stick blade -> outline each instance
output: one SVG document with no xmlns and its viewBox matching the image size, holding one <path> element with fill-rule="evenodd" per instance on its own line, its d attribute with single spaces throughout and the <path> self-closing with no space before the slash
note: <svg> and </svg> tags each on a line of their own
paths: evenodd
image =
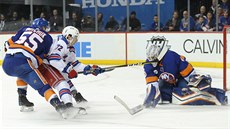
<svg viewBox="0 0 230 129">
<path fill-rule="evenodd" d="M 134 107 L 130 109 L 130 114 L 133 115 L 143 110 L 144 108 L 145 107 L 141 104 L 139 105 Z"/>
<path fill-rule="evenodd" d="M 143 110 L 144 108 L 145 107 L 141 104 L 132 108 L 129 108 L 128 106 L 122 99 L 115 95 L 114 98 L 114 99 L 124 107 L 125 107 L 128 112 L 132 115 L 133 115 Z"/>
</svg>

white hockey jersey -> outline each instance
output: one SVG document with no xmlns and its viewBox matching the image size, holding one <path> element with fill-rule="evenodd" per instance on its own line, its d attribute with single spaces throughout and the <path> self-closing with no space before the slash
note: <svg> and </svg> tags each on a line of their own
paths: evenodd
<svg viewBox="0 0 230 129">
<path fill-rule="evenodd" d="M 60 35 L 55 39 L 52 41 L 54 41 L 48 54 L 48 60 L 50 65 L 51 65 L 60 71 L 67 80 L 67 76 L 69 72 L 73 69 L 78 72 L 83 71 L 86 66 L 77 60 L 75 52 L 75 48 L 73 46 L 69 46 L 68 43 L 68 42 L 64 36 Z"/>
</svg>

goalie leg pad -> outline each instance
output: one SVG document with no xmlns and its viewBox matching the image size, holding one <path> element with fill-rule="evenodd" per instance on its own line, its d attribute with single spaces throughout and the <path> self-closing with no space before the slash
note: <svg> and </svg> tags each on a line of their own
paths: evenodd
<svg viewBox="0 0 230 129">
<path fill-rule="evenodd" d="M 170 84 L 163 80 L 159 80 L 159 87 L 161 95 L 161 97 L 162 101 L 166 101 L 171 103 L 172 101 L 172 96 L 173 86 L 175 85 L 171 84 Z"/>
<path fill-rule="evenodd" d="M 230 105 L 230 91 L 226 91 L 225 96 L 226 96 L 226 100 L 225 100 L 228 105 Z"/>
<path fill-rule="evenodd" d="M 224 90 L 216 88 L 210 88 L 207 92 L 215 96 L 219 102 L 223 105 L 226 105 L 228 103 L 227 100 L 226 94 Z"/>
<path fill-rule="evenodd" d="M 172 103 L 182 105 L 221 105 L 221 104 L 216 97 L 216 96 L 213 95 L 207 92 L 200 91 L 200 90 L 196 88 L 192 88 L 185 90 L 184 88 L 180 89 L 182 88 L 175 88 L 173 94 L 172 94 L 173 96 Z"/>
</svg>

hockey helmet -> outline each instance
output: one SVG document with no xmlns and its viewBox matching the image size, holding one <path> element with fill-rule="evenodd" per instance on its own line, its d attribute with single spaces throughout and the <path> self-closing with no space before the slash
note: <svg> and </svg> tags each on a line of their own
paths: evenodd
<svg viewBox="0 0 230 129">
<path fill-rule="evenodd" d="M 62 32 L 62 34 L 67 40 L 70 46 L 72 46 L 78 41 L 79 37 L 79 30 L 76 28 L 72 26 L 68 26 L 64 28 Z"/>
<path fill-rule="evenodd" d="M 168 41 L 163 37 L 160 37 L 158 36 L 156 37 L 151 38 L 151 40 L 149 40 L 147 45 L 146 48 L 146 55 L 148 60 L 151 61 L 160 61 L 166 53 L 170 48 L 172 46 L 168 45 Z"/>
<path fill-rule="evenodd" d="M 32 27 L 37 28 L 43 29 L 44 30 L 48 32 L 50 30 L 49 27 L 48 21 L 47 21 L 43 18 L 38 18 L 34 19 L 34 21 L 32 23 Z"/>
</svg>

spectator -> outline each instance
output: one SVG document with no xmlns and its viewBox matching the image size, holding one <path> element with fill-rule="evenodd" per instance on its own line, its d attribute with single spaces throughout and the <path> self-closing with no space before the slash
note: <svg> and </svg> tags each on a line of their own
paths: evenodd
<svg viewBox="0 0 230 129">
<path fill-rule="evenodd" d="M 185 11 L 183 13 L 183 18 L 181 20 L 180 27 L 180 31 L 184 32 L 182 31 L 188 31 L 189 21 L 190 23 L 190 30 L 193 31 L 194 29 L 195 23 L 194 19 L 190 16 L 189 18 L 188 13 L 189 12 Z"/>
<path fill-rule="evenodd" d="M 217 12 L 217 19 L 215 14 L 214 16 L 213 14 L 214 18 L 215 19 L 219 20 L 215 22 L 218 24 L 218 31 L 222 31 L 222 29 L 223 29 L 221 24 L 220 21 L 220 17 L 224 16 L 223 15 L 223 10 L 219 5 Z"/>
<path fill-rule="evenodd" d="M 40 18 L 46 19 L 46 16 L 44 12 L 41 12 L 40 14 Z"/>
<path fill-rule="evenodd" d="M 19 20 L 18 13 L 15 11 L 14 11 L 11 18 L 10 17 L 10 21 L 18 21 Z"/>
<path fill-rule="evenodd" d="M 201 6 L 200 9 L 200 13 L 199 13 L 195 15 L 196 21 L 199 20 L 200 16 L 202 16 L 206 19 L 207 18 L 206 15 L 206 7 L 205 6 Z"/>
<path fill-rule="evenodd" d="M 159 19 L 158 20 L 158 15 L 154 15 L 153 20 L 153 24 L 152 22 L 150 30 L 153 31 L 158 31 L 158 25 L 159 27 L 158 23 Z M 160 23 L 160 31 L 164 30 L 163 29 L 163 25 L 164 24 Z"/>
<path fill-rule="evenodd" d="M 218 0 L 212 0 L 212 4 L 210 8 L 210 12 L 211 10 L 214 16 L 216 13 L 216 6 L 220 6 L 216 4 L 216 1 Z"/>
<path fill-rule="evenodd" d="M 58 10 L 56 9 L 53 10 L 53 15 L 50 19 L 49 21 L 50 23 L 51 31 L 55 32 L 56 31 L 61 31 L 63 26 L 63 21 L 62 17 L 58 14 Z"/>
<path fill-rule="evenodd" d="M 110 15 L 109 20 L 106 24 L 105 29 L 107 32 L 114 32 L 119 30 L 119 24 L 118 23 L 112 15 L 111 17 Z"/>
<path fill-rule="evenodd" d="M 220 17 L 224 15 L 222 14 L 224 13 L 223 9 L 219 6 L 217 11 L 217 15 Z"/>
<path fill-rule="evenodd" d="M 206 31 L 210 32 L 215 30 L 215 24 L 216 26 L 215 21 L 213 18 L 213 15 L 211 11 L 207 13 L 207 21 L 204 28 L 202 29 L 205 31 Z"/>
<path fill-rule="evenodd" d="M 82 25 L 82 31 L 85 32 L 94 32 L 95 30 L 95 22 L 94 18 L 89 15 L 88 15 L 84 17 L 83 16 Z"/>
<path fill-rule="evenodd" d="M 230 25 L 230 21 L 229 12 L 228 11 L 224 11 L 224 16 L 221 16 L 220 19 L 220 29 L 222 30 L 225 25 Z"/>
<path fill-rule="evenodd" d="M 171 31 L 179 31 L 180 23 L 179 15 L 178 11 L 174 11 L 172 18 L 167 22 L 164 28 L 164 30 Z"/>
<path fill-rule="evenodd" d="M 21 28 L 22 26 L 22 25 L 19 19 L 18 14 L 16 11 L 13 11 L 12 16 L 10 19 L 11 20 L 7 23 L 6 27 L 8 32 L 9 31 L 15 31 Z"/>
<path fill-rule="evenodd" d="M 223 10 L 224 11 L 228 11 L 229 9 L 229 1 L 227 0 L 221 0 L 220 6 Z"/>
<path fill-rule="evenodd" d="M 71 19 L 69 20 L 67 24 L 68 26 L 72 26 L 76 27 L 80 32 L 81 30 L 81 19 L 79 15 L 76 14 L 78 13 L 73 12 L 72 15 Z"/>
<path fill-rule="evenodd" d="M 103 14 L 102 13 L 98 13 L 97 15 L 98 21 L 98 31 L 101 32 L 103 31 L 104 24 L 103 19 Z"/>
<path fill-rule="evenodd" d="M 132 11 L 129 18 L 129 22 L 130 26 L 129 24 L 129 30 L 132 31 L 139 31 L 141 28 L 141 24 L 139 20 L 139 19 L 136 18 L 136 12 L 134 11 Z M 122 28 L 124 25 L 125 31 L 127 28 L 127 18 L 125 18 L 122 23 Z"/>
<path fill-rule="evenodd" d="M 21 27 L 25 26 L 29 26 L 31 24 L 29 20 L 26 20 L 23 16 L 20 21 Z"/>
<path fill-rule="evenodd" d="M 5 29 L 6 20 L 4 15 L 2 14 L 0 14 L 0 31 L 4 31 Z"/>
<path fill-rule="evenodd" d="M 205 31 L 203 30 L 205 27 L 205 23 L 206 25 L 205 20 L 205 18 L 201 15 L 200 15 L 197 22 L 195 26 L 195 31 Z"/>
</svg>

